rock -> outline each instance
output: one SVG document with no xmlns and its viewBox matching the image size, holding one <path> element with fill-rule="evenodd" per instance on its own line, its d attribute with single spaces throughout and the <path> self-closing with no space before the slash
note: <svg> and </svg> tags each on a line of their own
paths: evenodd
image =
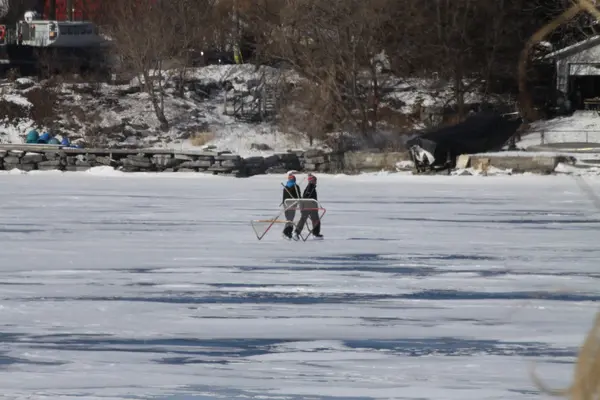
<svg viewBox="0 0 600 400">
<path fill-rule="evenodd" d="M 307 158 L 319 157 L 323 155 L 324 153 L 322 150 L 318 149 L 310 149 L 304 152 L 304 157 Z"/>
<path fill-rule="evenodd" d="M 132 123 L 128 122 L 127 125 L 131 128 L 136 131 L 144 131 L 149 129 L 149 127 L 147 124 L 143 123 Z"/>
<path fill-rule="evenodd" d="M 224 161 L 228 160 L 235 161 L 243 159 L 238 155 L 230 154 L 221 154 L 216 157 L 215 156 L 215 160 L 220 161 Z"/>
<path fill-rule="evenodd" d="M 26 153 L 20 160 L 22 164 L 35 164 L 40 162 L 44 160 L 44 156 L 43 154 L 35 153 Z"/>
<path fill-rule="evenodd" d="M 323 163 L 325 164 L 320 164 L 316 167 L 318 172 L 328 172 L 330 169 L 330 165 L 327 163 Z"/>
<path fill-rule="evenodd" d="M 141 170 L 141 168 L 134 166 L 123 166 L 121 169 L 121 171 L 126 172 L 140 172 Z"/>
<path fill-rule="evenodd" d="M 23 77 L 15 80 L 15 88 L 19 90 L 25 90 L 35 86 L 35 81 L 29 78 L 23 78 Z"/>
<path fill-rule="evenodd" d="M 324 156 L 318 156 L 314 157 L 305 157 L 305 162 L 312 164 L 322 164 L 326 162 L 326 160 Z"/>
<path fill-rule="evenodd" d="M 194 172 L 198 172 L 193 169 L 187 168 L 179 168 L 178 167 L 177 172 L 188 172 L 186 173 Z"/>
<path fill-rule="evenodd" d="M 127 158 L 122 160 L 122 163 L 123 167 L 133 167 L 147 169 L 152 169 L 153 165 L 148 158 L 144 159 L 145 160 L 139 159 L 133 159 Z"/>
<path fill-rule="evenodd" d="M 189 161 L 193 161 L 194 159 L 195 158 L 189 155 L 177 154 L 176 153 L 174 157 L 176 160 Z"/>
<path fill-rule="evenodd" d="M 185 162 L 180 165 L 181 168 L 208 168 L 214 165 L 214 164 L 209 161 L 199 160 L 195 161 L 189 161 Z"/>
<path fill-rule="evenodd" d="M 4 163 L 7 164 L 18 164 L 20 160 L 20 158 L 18 157 L 12 156 L 8 156 L 4 158 Z"/>
<path fill-rule="evenodd" d="M 265 144 L 261 143 L 252 143 L 250 147 L 251 150 L 264 151 L 272 151 L 273 149 L 269 146 Z"/>
<path fill-rule="evenodd" d="M 265 162 L 265 161 L 264 157 L 258 156 L 256 157 L 249 157 L 244 159 L 244 163 L 248 166 L 252 165 L 253 166 L 263 165 Z"/>
<path fill-rule="evenodd" d="M 317 165 L 310 163 L 305 163 L 304 165 L 304 169 L 307 171 L 317 171 Z"/>
<path fill-rule="evenodd" d="M 3 170 L 5 170 L 9 171 L 14 169 L 18 167 L 18 164 L 9 164 L 3 163 L 2 166 Z"/>
<path fill-rule="evenodd" d="M 31 171 L 36 169 L 38 165 L 34 164 L 20 164 L 22 163 L 15 165 L 11 168 L 10 169 L 16 168 L 23 171 Z"/>
<path fill-rule="evenodd" d="M 55 160 L 65 156 L 65 153 L 63 152 L 46 152 L 45 155 L 46 160 Z"/>
<path fill-rule="evenodd" d="M 203 153 L 197 156 L 198 161 L 199 160 L 201 160 L 215 162 L 216 155 L 212 155 L 211 153 Z"/>
<path fill-rule="evenodd" d="M 0 158 L 3 158 L 7 156 L 8 152 L 4 150 L 0 150 Z"/>
<path fill-rule="evenodd" d="M 127 159 L 138 162 L 142 162 L 144 163 L 149 162 L 147 163 L 151 162 L 150 159 L 143 154 L 139 154 L 135 155 L 131 155 L 127 156 Z"/>
<path fill-rule="evenodd" d="M 233 169 L 233 168 L 217 166 L 213 166 L 207 169 L 207 170 L 212 172 L 221 173 L 230 173 Z"/>
<path fill-rule="evenodd" d="M 62 170 L 63 168 L 63 166 L 62 165 L 56 166 L 46 166 L 38 164 L 38 170 L 47 171 Z"/>
<path fill-rule="evenodd" d="M 220 162 L 220 164 L 222 167 L 231 168 L 237 168 L 243 165 L 243 163 L 242 159 L 238 159 L 234 160 L 233 159 L 231 160 L 225 160 Z"/>
<path fill-rule="evenodd" d="M 218 156 L 219 154 L 218 152 L 210 151 L 203 151 L 196 154 L 195 155 L 202 157 L 213 157 L 213 158 Z"/>
<path fill-rule="evenodd" d="M 264 164 L 268 167 L 273 166 L 279 163 L 279 157 L 276 155 L 271 155 L 271 156 L 264 158 Z"/>
<path fill-rule="evenodd" d="M 86 162 L 87 160 L 87 155 L 83 154 L 80 154 L 73 157 L 75 159 L 75 163 L 78 162 Z"/>
<path fill-rule="evenodd" d="M 97 164 L 107 166 L 113 166 L 117 165 L 117 162 L 109 157 L 107 156 L 103 156 L 105 157 L 97 157 L 95 161 Z"/>
<path fill-rule="evenodd" d="M 298 160 L 298 157 L 293 153 L 278 153 L 277 155 L 279 159 L 280 160 L 284 162 L 289 162 L 293 161 Z"/>
<path fill-rule="evenodd" d="M 50 169 L 62 167 L 63 164 L 62 164 L 61 160 L 51 160 L 47 161 L 43 161 L 38 163 L 38 168 L 41 169 L 44 167 L 49 167 Z"/>
<path fill-rule="evenodd" d="M 325 160 L 327 161 L 334 162 L 339 162 L 343 161 L 344 157 L 344 154 L 342 153 L 330 153 L 325 156 Z"/>
<path fill-rule="evenodd" d="M 183 161 L 183 160 L 176 159 L 176 158 L 170 155 L 154 155 L 152 158 L 152 163 L 160 167 L 165 168 L 172 168 L 177 166 L 184 162 Z"/>
</svg>

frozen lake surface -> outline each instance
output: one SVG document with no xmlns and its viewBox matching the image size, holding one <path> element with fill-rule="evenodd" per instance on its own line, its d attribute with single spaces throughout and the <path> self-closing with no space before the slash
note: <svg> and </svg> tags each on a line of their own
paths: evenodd
<svg viewBox="0 0 600 400">
<path fill-rule="evenodd" d="M 273 217 L 281 200 L 281 176 L 268 176 L 240 179 L 205 176 L 95 176 L 89 173 L 0 175 L 0 397 L 12 399 L 355 399 L 541 399 L 528 374 L 534 361 L 543 380 L 558 388 L 570 382 L 575 351 L 591 324 L 600 295 L 599 213 L 571 177 L 503 177 L 321 176 L 318 195 L 328 212 L 323 221 L 324 241 L 283 242 L 278 227 L 259 243 L 248 221 L 255 218 Z M 599 178 L 588 179 L 593 188 L 600 193 Z"/>
</svg>

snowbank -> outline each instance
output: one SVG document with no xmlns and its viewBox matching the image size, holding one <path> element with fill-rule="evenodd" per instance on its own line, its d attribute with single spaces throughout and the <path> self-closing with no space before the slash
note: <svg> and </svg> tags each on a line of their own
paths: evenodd
<svg viewBox="0 0 600 400">
<path fill-rule="evenodd" d="M 595 111 L 577 111 L 573 115 L 544 120 L 536 121 L 530 125 L 529 133 L 523 136 L 521 141 L 516 144 L 519 148 L 525 148 L 546 143 L 588 142 L 593 143 L 600 143 L 600 115 Z"/>
</svg>

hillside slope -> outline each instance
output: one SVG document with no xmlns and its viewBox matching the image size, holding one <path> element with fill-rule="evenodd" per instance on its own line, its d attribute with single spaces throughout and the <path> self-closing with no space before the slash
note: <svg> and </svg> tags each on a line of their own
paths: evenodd
<svg viewBox="0 0 600 400">
<path fill-rule="evenodd" d="M 119 84 L 93 83 L 78 81 L 38 81 L 28 78 L 20 78 L 13 82 L 6 80 L 0 82 L 0 113 L 6 116 L 0 123 L 0 143 L 22 143 L 29 129 L 49 130 L 59 138 L 67 135 L 72 141 L 84 145 L 155 147 L 184 149 L 211 146 L 219 150 L 228 150 L 244 156 L 262 155 L 294 149 L 308 148 L 309 141 L 305 134 L 285 132 L 276 122 L 250 123 L 223 114 L 226 95 L 234 90 L 244 91 L 262 79 L 272 84 L 284 82 L 295 84 L 302 80 L 296 74 L 268 67 L 247 65 L 216 65 L 193 69 L 187 72 L 182 96 L 177 87 L 177 78 L 174 73 L 165 74 L 164 85 L 166 89 L 164 110 L 171 127 L 166 131 L 162 131 L 146 93 L 141 91 L 137 80 Z M 449 84 L 417 79 L 403 79 L 387 75 L 382 77 L 382 95 L 379 106 L 383 116 L 395 124 L 399 119 L 404 126 L 400 129 L 382 127 L 379 136 L 397 136 L 402 132 L 424 127 L 422 110 L 434 107 L 442 108 L 452 103 L 452 90 Z M 483 100 L 477 95 L 469 95 L 466 102 L 477 102 Z M 317 141 L 312 146 L 325 146 Z M 409 138 L 400 137 L 400 143 Z"/>
</svg>

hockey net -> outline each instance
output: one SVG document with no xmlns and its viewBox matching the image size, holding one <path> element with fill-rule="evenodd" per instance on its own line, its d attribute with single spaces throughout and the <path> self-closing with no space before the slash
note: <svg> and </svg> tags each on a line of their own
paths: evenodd
<svg viewBox="0 0 600 400">
<path fill-rule="evenodd" d="M 327 210 L 322 207 L 318 201 L 311 199 L 288 199 L 283 202 L 283 207 L 275 217 L 269 218 L 252 220 L 251 224 L 258 240 L 262 240 L 268 232 L 274 229 L 279 229 L 281 232 L 287 224 L 291 224 L 295 231 L 304 213 L 316 212 L 321 221 Z M 312 223 L 312 219 L 309 215 L 300 235 L 302 241 L 306 241 L 312 233 L 313 228 Z"/>
</svg>

